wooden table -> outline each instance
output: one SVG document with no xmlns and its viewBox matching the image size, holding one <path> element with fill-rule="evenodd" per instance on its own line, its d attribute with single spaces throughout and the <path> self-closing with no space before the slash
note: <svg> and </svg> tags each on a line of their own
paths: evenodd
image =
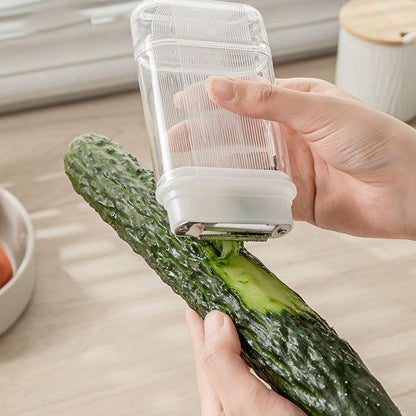
<svg viewBox="0 0 416 416">
<path fill-rule="evenodd" d="M 87 131 L 96 131 L 118 140 L 149 167 L 150 161 L 139 95 L 134 92 L 0 117 L 0 183 L 16 195 L 30 212 L 36 232 L 37 287 L 29 307 L 16 325 L 0 338 L 0 415 L 5 416 L 120 416 L 197 415 L 199 410 L 189 339 L 184 320 L 184 304 L 158 278 L 73 191 L 63 172 L 62 158 L 67 145 L 74 136 Z M 286 237 L 265 244 L 249 245 L 258 256 L 288 284 L 297 291 L 353 345 L 405 414 L 416 415 L 416 246 L 415 242 L 361 239 L 321 230 L 304 223 L 297 223 L 294 231 Z M 278 76 L 314 76 L 333 81 L 335 56 L 279 66 Z"/>
</svg>

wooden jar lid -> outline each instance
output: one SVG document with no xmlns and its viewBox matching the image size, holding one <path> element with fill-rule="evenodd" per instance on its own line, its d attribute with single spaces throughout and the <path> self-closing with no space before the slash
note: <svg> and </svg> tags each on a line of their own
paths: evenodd
<svg viewBox="0 0 416 416">
<path fill-rule="evenodd" d="M 351 0 L 343 6 L 339 16 L 341 26 L 350 33 L 355 36 L 364 40 L 374 43 L 389 45 L 402 45 L 404 36 L 410 34 L 416 34 L 416 1 L 410 0 Z M 412 41 L 416 41 L 415 36 L 414 36 Z"/>
</svg>

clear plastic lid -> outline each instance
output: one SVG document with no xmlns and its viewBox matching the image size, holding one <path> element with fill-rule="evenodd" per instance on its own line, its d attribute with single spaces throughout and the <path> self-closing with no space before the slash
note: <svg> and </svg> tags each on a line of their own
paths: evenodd
<svg viewBox="0 0 416 416">
<path fill-rule="evenodd" d="M 177 0 L 145 0 L 140 3 L 131 16 L 132 37 L 147 128 L 149 133 L 155 171 L 158 182 L 157 197 L 168 211 L 172 230 L 178 234 L 189 234 L 201 236 L 261 239 L 286 233 L 293 226 L 290 207 L 296 191 L 291 181 L 286 146 L 279 133 L 278 125 L 269 121 L 242 117 L 220 108 L 208 96 L 206 82 L 211 75 L 258 81 L 269 84 L 274 82 L 274 71 L 265 28 L 261 14 L 253 7 L 242 4 L 217 1 Z"/>
<path fill-rule="evenodd" d="M 208 0 L 143 0 L 131 14 L 131 29 L 135 55 L 136 59 L 150 48 L 157 47 L 160 42 L 169 42 L 173 45 L 176 41 L 193 45 L 197 45 L 203 42 L 203 46 L 222 47 L 229 48 L 233 45 L 240 49 L 243 45 L 256 49 L 263 48 L 265 53 L 270 55 L 270 49 L 268 43 L 267 35 L 261 14 L 254 8 L 245 4 Z"/>
</svg>

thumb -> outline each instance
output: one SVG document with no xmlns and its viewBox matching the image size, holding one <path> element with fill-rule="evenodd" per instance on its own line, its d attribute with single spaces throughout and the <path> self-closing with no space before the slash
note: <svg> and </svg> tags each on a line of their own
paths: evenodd
<svg viewBox="0 0 416 416">
<path fill-rule="evenodd" d="M 326 100 L 322 100 L 322 95 L 308 92 L 303 92 L 274 85 L 257 82 L 218 77 L 209 77 L 206 86 L 210 99 L 220 106 L 230 111 L 246 117 L 259 118 L 281 122 L 295 130 L 302 133 L 307 133 L 321 127 L 322 117 L 322 113 L 327 113 L 323 107 L 330 107 L 331 101 L 334 97 L 326 96 Z"/>
<path fill-rule="evenodd" d="M 205 370 L 212 386 L 221 402 L 225 415 L 253 416 L 273 414 L 292 415 L 297 416 L 301 415 L 306 416 L 295 405 L 276 393 L 266 388 L 264 384 L 252 375 L 240 356 L 241 347 L 238 335 L 233 323 L 227 315 L 217 311 L 213 311 L 208 314 L 204 321 L 205 333 L 204 362 Z"/>
</svg>

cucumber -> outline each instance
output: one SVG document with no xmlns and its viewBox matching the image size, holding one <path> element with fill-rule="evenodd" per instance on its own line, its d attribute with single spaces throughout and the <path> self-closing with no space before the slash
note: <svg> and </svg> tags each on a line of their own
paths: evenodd
<svg viewBox="0 0 416 416">
<path fill-rule="evenodd" d="M 155 183 L 153 173 L 144 167 L 120 145 L 103 136 L 91 133 L 77 137 L 69 145 L 64 158 L 66 172 L 74 188 L 99 214 L 135 252 L 142 256 L 155 272 L 202 317 L 214 308 L 227 313 L 235 323 L 242 345 L 242 356 L 249 366 L 276 391 L 289 399 L 311 416 L 399 416 L 400 412 L 381 385 L 372 375 L 357 354 L 348 343 L 338 337 L 335 331 L 293 291 L 284 284 L 257 259 L 248 252 L 240 242 L 230 241 L 225 242 L 199 241 L 190 237 L 178 238 L 170 232 L 166 212 L 155 200 Z"/>
</svg>

